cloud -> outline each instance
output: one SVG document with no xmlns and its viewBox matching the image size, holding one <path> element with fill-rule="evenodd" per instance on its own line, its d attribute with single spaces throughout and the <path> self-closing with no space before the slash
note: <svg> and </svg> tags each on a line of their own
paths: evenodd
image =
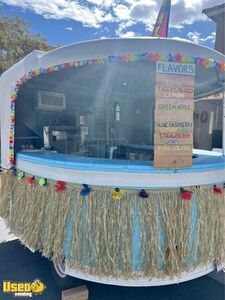
<svg viewBox="0 0 225 300">
<path fill-rule="evenodd" d="M 65 30 L 72 31 L 73 31 L 73 28 L 71 27 L 66 27 Z"/>
<path fill-rule="evenodd" d="M 170 21 L 170 27 L 178 29 L 182 29 L 186 25 L 190 25 L 197 21 L 210 21 L 202 12 L 203 8 L 208 8 L 222 3 L 224 1 L 220 0 L 172 0 L 171 14 Z M 150 0 L 142 0 L 138 1 L 128 1 L 133 3 L 130 9 L 130 17 L 138 22 L 144 23 L 147 29 L 152 30 L 156 20 L 162 1 Z"/>
<path fill-rule="evenodd" d="M 140 1 L 140 2 L 137 3 L 133 5 L 130 11 L 130 16 L 135 19 L 142 20 L 146 20 L 150 19 L 154 11 L 155 6 L 156 8 L 156 3 L 152 1 L 149 1 L 149 3 L 144 3 Z"/>
<path fill-rule="evenodd" d="M 212 32 L 210 35 L 203 39 L 204 42 L 209 41 L 213 43 L 215 42 L 216 36 L 216 32 Z"/>
<path fill-rule="evenodd" d="M 121 37 L 125 35 L 128 28 L 136 24 L 135 23 L 135 22 L 131 20 L 127 20 L 129 21 L 122 22 L 119 24 L 117 30 L 115 32 L 117 36 Z"/>
<path fill-rule="evenodd" d="M 36 1 L 32 0 L 1 0 L 0 2 L 8 5 L 21 7 L 23 9 L 32 11 L 36 14 L 41 15 L 47 19 L 69 19 L 74 20 L 80 22 L 85 26 L 96 28 L 100 27 L 102 23 L 107 22 L 113 22 L 113 16 L 106 10 L 100 8 L 96 5 L 92 7 L 87 5 L 82 4 L 83 1 L 73 0 L 75 1 L 65 0 L 53 0 L 49 1 L 43 0 Z"/>
<path fill-rule="evenodd" d="M 98 28 L 106 26 L 106 23 L 113 23 L 118 24 L 117 35 L 126 33 L 124 27 L 129 28 L 131 23 L 134 24 L 142 24 L 148 30 L 152 30 L 158 14 L 162 1 L 152 0 L 52 0 L 48 1 L 44 0 L 40 0 L 36 1 L 32 0 L 0 0 L 0 4 L 6 4 L 10 6 L 15 6 L 31 11 L 48 19 L 67 19 L 81 22 L 85 26 L 94 28 Z M 222 0 L 172 0 L 171 17 L 170 26 L 179 29 L 188 24 L 192 24 L 197 21 L 203 21 L 210 20 L 202 14 L 202 9 L 221 4 Z M 192 36 L 191 38 L 198 42 L 198 37 Z"/>
<path fill-rule="evenodd" d="M 189 32 L 187 35 L 187 36 L 191 42 L 195 43 L 196 44 L 200 44 L 200 39 L 201 33 L 195 31 L 193 32 Z"/>
<path fill-rule="evenodd" d="M 208 36 L 204 37 L 203 38 L 200 32 L 194 31 L 195 32 L 190 32 L 186 34 L 187 38 L 184 38 L 177 36 L 172 37 L 172 39 L 173 39 L 186 42 L 191 42 L 197 44 L 206 44 L 204 43 L 209 42 L 214 43 L 215 41 L 216 34 L 215 32 L 211 32 Z"/>
<path fill-rule="evenodd" d="M 190 40 L 176 36 L 174 37 L 172 37 L 172 39 L 185 42 L 190 42 Z"/>
<path fill-rule="evenodd" d="M 110 0 L 87 0 L 87 2 L 94 5 L 99 5 L 97 6 L 108 8 L 113 5 L 114 1 Z M 81 0 L 80 2 L 82 2 Z"/>
<path fill-rule="evenodd" d="M 120 37 L 128 38 L 133 37 L 137 36 L 136 35 L 136 33 L 132 31 L 128 31 L 128 32 L 121 34 Z"/>
<path fill-rule="evenodd" d="M 133 37 L 138 35 L 138 34 L 131 30 L 127 30 L 127 29 L 135 24 L 135 22 L 131 21 L 126 21 L 128 22 L 123 22 L 119 24 L 118 28 L 115 32 L 118 37 Z"/>
<path fill-rule="evenodd" d="M 118 19 L 119 20 L 129 20 L 130 18 L 130 8 L 128 6 L 120 4 L 119 4 L 115 6 L 114 6 L 113 10 L 115 15 Z"/>
<path fill-rule="evenodd" d="M 209 35 L 205 37 L 201 37 L 201 33 L 195 31 L 193 32 L 189 32 L 187 35 L 188 39 L 192 42 L 196 44 L 203 44 L 208 41 L 212 42 L 213 43 L 215 42 L 215 38 L 216 34 L 217 33 L 213 32 Z"/>
<path fill-rule="evenodd" d="M 192 24 L 197 21 L 204 21 L 209 20 L 206 16 L 202 14 L 202 10 L 205 8 L 213 7 L 211 6 L 222 4 L 223 0 L 197 0 L 199 1 L 193 0 L 175 0 L 177 1 L 172 1 L 172 4 L 170 24 L 174 27 L 182 25 Z"/>
</svg>

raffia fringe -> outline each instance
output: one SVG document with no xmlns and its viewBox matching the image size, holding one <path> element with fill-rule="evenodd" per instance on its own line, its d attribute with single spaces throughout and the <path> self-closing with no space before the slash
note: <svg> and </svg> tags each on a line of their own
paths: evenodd
<svg viewBox="0 0 225 300">
<path fill-rule="evenodd" d="M 111 190 L 96 188 L 86 197 L 79 197 L 81 186 L 71 185 L 63 192 L 55 192 L 53 183 L 49 182 L 47 188 L 36 185 L 29 186 L 24 179 L 20 181 L 13 177 L 9 171 L 5 171 L 0 177 L 1 183 L 0 206 L 0 216 L 6 220 L 11 230 L 27 247 L 41 251 L 43 255 L 57 262 L 67 261 L 68 266 L 82 272 L 99 276 L 105 276 L 122 277 L 126 279 L 143 277 L 158 278 L 178 276 L 184 271 L 189 271 L 195 268 L 212 264 L 215 259 L 225 261 L 225 200 L 224 193 L 220 195 L 213 193 L 213 186 L 193 187 L 193 200 L 189 202 L 181 200 L 179 190 L 155 190 L 149 191 L 149 198 L 145 199 L 139 198 L 136 191 L 126 191 L 126 195 L 121 201 L 112 201 L 111 196 Z M 197 219 L 192 219 L 193 210 L 197 215 Z M 138 243 L 138 249 L 134 251 L 134 242 Z M 134 241 L 135 234 L 139 236 L 138 241 Z M 192 206 L 196 204 L 196 209 Z"/>
</svg>

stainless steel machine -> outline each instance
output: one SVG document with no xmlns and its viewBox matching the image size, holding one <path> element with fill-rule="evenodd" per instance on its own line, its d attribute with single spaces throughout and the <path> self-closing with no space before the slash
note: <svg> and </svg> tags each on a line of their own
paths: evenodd
<svg viewBox="0 0 225 300">
<path fill-rule="evenodd" d="M 45 126 L 44 125 L 43 130 L 44 148 L 50 150 L 54 150 L 58 152 L 67 154 L 70 153 L 75 153 L 79 151 L 80 143 L 80 129 L 79 127 L 71 126 Z"/>
</svg>

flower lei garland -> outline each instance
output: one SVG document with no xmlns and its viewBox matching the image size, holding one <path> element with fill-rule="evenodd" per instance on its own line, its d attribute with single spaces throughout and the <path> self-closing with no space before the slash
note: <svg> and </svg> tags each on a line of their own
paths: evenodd
<svg viewBox="0 0 225 300">
<path fill-rule="evenodd" d="M 225 71 L 225 63 L 216 61 L 210 58 L 204 58 L 189 56 L 184 56 L 179 54 L 173 55 L 171 54 L 165 55 L 157 53 L 150 53 L 146 52 L 141 54 L 131 54 L 116 56 L 110 56 L 104 59 L 93 59 L 78 61 L 70 62 L 56 65 L 46 68 L 37 68 L 25 74 L 22 78 L 17 81 L 11 96 L 10 117 L 9 147 L 9 159 L 10 167 L 14 167 L 14 145 L 15 123 L 15 103 L 18 96 L 18 93 L 24 83 L 33 78 L 37 77 L 42 74 L 55 72 L 64 69 L 75 67 L 79 67 L 87 65 L 98 65 L 116 62 L 124 62 L 147 61 L 151 62 L 162 61 L 166 62 L 189 63 L 193 63 L 202 66 L 206 68 L 215 68 L 220 71 Z"/>
<path fill-rule="evenodd" d="M 31 186 L 38 185 L 41 187 L 45 187 L 49 186 L 48 178 L 41 177 L 37 178 L 33 175 L 27 174 L 23 171 L 17 170 L 14 167 L 11 171 L 12 176 L 17 178 L 18 181 L 24 180 L 27 185 Z M 111 199 L 116 201 L 121 200 L 127 195 L 126 191 L 117 187 L 111 190 Z M 190 202 L 193 197 L 193 191 L 190 187 L 188 190 L 180 186 L 180 199 L 186 201 Z M 69 186 L 67 182 L 60 180 L 55 181 L 51 180 L 54 186 L 54 190 L 57 192 L 65 192 Z M 79 194 L 82 197 L 88 196 L 94 189 L 94 186 L 93 188 L 87 184 L 83 184 Z M 215 184 L 211 190 L 212 193 L 216 195 L 223 195 L 225 188 L 225 182 L 219 186 Z M 150 189 L 147 193 L 144 189 L 140 190 L 136 190 L 137 196 L 140 198 L 145 199 L 149 198 L 150 194 Z M 197 185 L 196 188 L 200 188 Z"/>
</svg>

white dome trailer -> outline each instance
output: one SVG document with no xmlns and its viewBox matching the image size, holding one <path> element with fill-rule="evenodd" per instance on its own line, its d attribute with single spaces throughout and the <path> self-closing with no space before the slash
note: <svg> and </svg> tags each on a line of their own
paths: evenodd
<svg viewBox="0 0 225 300">
<path fill-rule="evenodd" d="M 225 253 L 225 207 L 224 184 L 225 180 L 224 95 L 224 56 L 212 49 L 186 42 L 157 38 L 131 38 L 127 39 L 110 39 L 91 41 L 65 46 L 49 52 L 34 51 L 5 72 L 0 78 L 1 144 L 1 165 L 3 169 L 1 177 L 0 216 L 5 219 L 9 227 L 22 243 L 34 251 L 38 251 L 53 261 L 59 274 L 72 276 L 102 283 L 129 286 L 149 286 L 170 284 L 186 281 L 209 273 L 219 264 L 223 265 Z"/>
</svg>

